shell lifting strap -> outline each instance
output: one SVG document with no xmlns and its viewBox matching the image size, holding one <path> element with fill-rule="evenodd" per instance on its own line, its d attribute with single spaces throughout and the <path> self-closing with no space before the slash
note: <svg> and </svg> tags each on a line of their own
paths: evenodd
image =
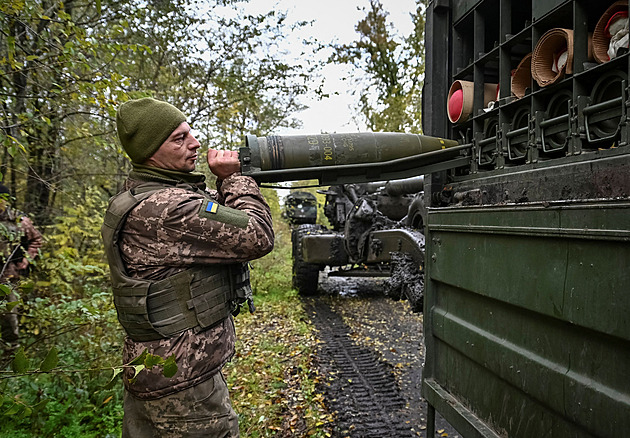
<svg viewBox="0 0 630 438">
<path fill-rule="evenodd" d="M 111 199 L 102 228 L 102 232 L 106 254 L 109 262 L 115 304 L 119 321 L 131 339 L 135 341 L 148 341 L 171 337 L 188 329 L 203 330 L 227 318 L 236 305 L 237 299 L 237 289 L 244 282 L 241 263 L 234 264 L 210 265 L 186 270 L 159 281 L 154 281 L 132 278 L 127 275 L 118 245 L 119 234 L 127 216 L 137 205 L 157 191 L 171 186 L 152 183 L 148 183 L 122 193 Z M 238 272 L 242 278 L 234 279 Z"/>
</svg>

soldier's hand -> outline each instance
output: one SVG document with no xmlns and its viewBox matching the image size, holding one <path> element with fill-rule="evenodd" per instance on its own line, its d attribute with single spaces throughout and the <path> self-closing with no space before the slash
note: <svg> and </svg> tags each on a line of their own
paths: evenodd
<svg viewBox="0 0 630 438">
<path fill-rule="evenodd" d="M 209 149 L 208 152 L 207 160 L 210 170 L 217 178 L 222 180 L 235 173 L 241 171 L 240 162 L 238 156 L 238 152 L 234 151 Z"/>
</svg>

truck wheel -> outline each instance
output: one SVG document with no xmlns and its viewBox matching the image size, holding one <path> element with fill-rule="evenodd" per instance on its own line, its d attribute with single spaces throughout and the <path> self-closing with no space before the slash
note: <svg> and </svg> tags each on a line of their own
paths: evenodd
<svg viewBox="0 0 630 438">
<path fill-rule="evenodd" d="M 301 224 L 298 228 L 293 230 L 292 235 L 293 267 L 292 282 L 295 289 L 302 295 L 313 295 L 317 293 L 320 266 L 318 265 L 305 262 L 302 257 L 301 246 L 301 239 L 308 234 L 324 229 L 322 226 L 314 224 Z"/>
</svg>

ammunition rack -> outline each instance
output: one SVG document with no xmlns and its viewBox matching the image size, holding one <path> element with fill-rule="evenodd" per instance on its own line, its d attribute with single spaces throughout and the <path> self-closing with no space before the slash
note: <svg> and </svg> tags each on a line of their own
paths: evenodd
<svg viewBox="0 0 630 438">
<path fill-rule="evenodd" d="M 630 58 L 627 51 L 607 62 L 599 63 L 589 57 L 589 39 L 598 21 L 615 1 L 505 0 L 436 0 L 430 3 L 427 24 L 427 69 L 425 83 L 423 122 L 425 134 L 458 140 L 462 144 L 470 144 L 470 165 L 449 172 L 449 181 L 483 172 L 511 169 L 517 166 L 529 166 L 548 160 L 564 160 L 585 154 L 611 155 L 620 154 L 615 149 L 627 147 L 630 134 L 627 117 L 628 99 L 628 69 Z M 522 97 L 518 98 L 513 94 L 511 84 L 512 73 L 528 54 L 532 53 L 545 33 L 556 28 L 573 30 L 573 71 L 551 85 L 541 86 L 532 78 Z M 448 91 L 453 81 L 467 81 L 474 84 L 473 108 L 469 118 L 458 123 L 451 123 L 446 116 Z M 498 100 L 489 108 L 484 108 L 483 90 L 486 83 L 499 83 Z M 438 54 L 452 54 L 446 59 L 437 59 Z"/>
</svg>

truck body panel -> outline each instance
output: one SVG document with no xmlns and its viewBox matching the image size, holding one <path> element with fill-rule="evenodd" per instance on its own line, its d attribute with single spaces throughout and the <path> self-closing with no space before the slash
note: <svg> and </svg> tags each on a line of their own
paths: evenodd
<svg viewBox="0 0 630 438">
<path fill-rule="evenodd" d="M 463 144 L 472 144 L 471 168 L 438 172 L 425 176 L 425 198 L 430 199 L 426 223 L 424 322 L 426 355 L 422 389 L 430 406 L 438 410 L 464 437 L 602 437 L 625 436 L 630 425 L 630 167 L 627 72 L 630 59 L 626 50 L 608 62 L 596 62 L 591 55 L 596 27 L 615 2 L 482 0 L 475 1 L 430 2 L 427 19 L 427 75 L 424 102 L 440 102 L 432 113 L 425 104 L 423 117 L 425 134 L 457 139 Z M 516 97 L 510 87 L 515 68 L 539 49 L 545 35 L 570 34 L 559 29 L 570 29 L 573 54 L 572 73 L 566 72 L 549 86 L 531 78 L 522 97 Z M 446 115 L 449 87 L 453 81 L 467 81 L 474 90 L 470 118 L 452 124 Z M 489 108 L 484 108 L 482 87 L 488 82 L 500 84 L 497 99 Z M 627 2 L 619 8 L 627 12 Z"/>
<path fill-rule="evenodd" d="M 440 387 L 500 436 L 520 437 L 547 436 L 618 436 L 630 426 L 630 380 L 627 375 L 630 359 L 630 221 L 630 202 L 588 201 L 429 210 L 427 252 L 428 258 L 425 291 L 425 312 L 426 362 L 423 388 L 425 397 L 440 407 L 440 394 L 435 388 Z M 457 428 L 458 421 L 446 414 L 446 418 Z"/>
</svg>

